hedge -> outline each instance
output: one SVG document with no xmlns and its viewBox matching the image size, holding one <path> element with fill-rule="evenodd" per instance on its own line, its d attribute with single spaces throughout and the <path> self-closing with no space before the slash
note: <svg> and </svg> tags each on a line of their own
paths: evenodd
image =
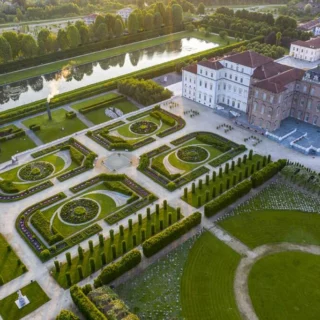
<svg viewBox="0 0 320 320">
<path fill-rule="evenodd" d="M 155 110 L 150 113 L 150 117 L 151 116 L 157 119 L 162 121 L 164 123 L 170 126 L 174 126 L 176 123 L 176 121 L 174 119 L 167 115 L 161 112 L 162 111 Z"/>
<path fill-rule="evenodd" d="M 70 288 L 70 294 L 72 298 L 73 301 L 79 310 L 85 317 L 86 319 L 91 320 L 105 320 L 107 319 L 90 300 L 84 293 L 81 288 L 75 285 Z"/>
<path fill-rule="evenodd" d="M 234 187 L 228 191 L 227 191 L 220 196 L 211 201 L 207 204 L 205 205 L 204 210 L 206 217 L 210 217 L 214 215 L 223 209 L 230 205 L 243 196 L 249 193 L 252 188 L 252 184 L 251 180 L 245 180 Z"/>
<path fill-rule="evenodd" d="M 73 119 L 77 117 L 76 113 L 73 111 L 68 111 L 70 112 L 66 112 L 66 118 L 69 119 Z"/>
<path fill-rule="evenodd" d="M 283 159 L 281 159 L 276 162 L 272 162 L 260 170 L 254 173 L 251 177 L 252 184 L 253 188 L 257 188 L 258 187 L 270 179 L 280 171 L 286 166 L 287 160 Z"/>
<path fill-rule="evenodd" d="M 152 237 L 148 239 L 142 244 L 143 252 L 146 257 L 150 257 L 158 252 L 168 245 L 172 242 L 179 238 L 193 228 L 201 223 L 201 212 L 196 212 L 179 222 L 176 223 L 163 231 Z"/>
<path fill-rule="evenodd" d="M 39 210 L 32 215 L 31 222 L 34 227 L 43 237 L 48 243 L 50 245 L 52 245 L 64 239 L 62 235 L 61 235 L 53 226 L 51 231 L 50 221 L 47 220 Z"/>
<path fill-rule="evenodd" d="M 239 47 L 247 45 L 250 41 L 243 41 L 238 43 L 226 46 L 211 49 L 192 55 L 161 64 L 128 74 L 108 80 L 100 82 L 81 88 L 57 95 L 51 100 L 50 105 L 51 109 L 73 102 L 113 90 L 117 89 L 117 81 L 127 78 L 134 77 L 136 78 L 151 79 L 161 75 L 175 71 L 176 64 L 181 61 L 190 62 L 196 60 L 201 60 L 204 58 L 211 58 L 217 56 L 221 56 Z M 47 99 L 42 99 L 16 108 L 0 112 L 0 124 L 10 122 L 45 111 L 47 107 L 46 108 Z M 257 41 L 260 37 L 250 40 L 253 41 Z"/>
<path fill-rule="evenodd" d="M 136 249 L 133 249 L 128 253 L 123 256 L 120 260 L 114 263 L 110 264 L 105 268 L 103 270 L 100 275 L 96 278 L 94 283 L 95 287 L 98 287 L 102 285 L 106 285 L 108 284 L 128 271 L 138 265 L 141 261 L 142 256 L 141 255 L 140 251 Z"/>
<path fill-rule="evenodd" d="M 15 138 L 25 136 L 26 134 L 24 130 L 23 129 L 20 129 L 13 131 L 11 134 L 6 136 L 0 137 L 0 142 L 5 142 L 3 141 L 11 140 Z"/>
<path fill-rule="evenodd" d="M 0 183 L 0 189 L 4 192 L 9 194 L 18 193 L 19 191 L 19 190 L 12 181 L 6 180 L 1 180 Z"/>
<path fill-rule="evenodd" d="M 73 161 L 80 166 L 80 164 L 81 166 L 84 158 L 84 155 L 79 151 L 72 146 L 71 145 L 69 150 L 70 152 L 70 156 L 72 160 Z"/>
<path fill-rule="evenodd" d="M 96 104 L 91 105 L 80 109 L 79 110 L 80 113 L 85 114 L 98 109 L 108 107 L 106 106 L 112 105 L 119 102 L 126 101 L 127 99 L 126 97 L 122 96 L 118 96 L 106 101 L 100 102 Z"/>
</svg>

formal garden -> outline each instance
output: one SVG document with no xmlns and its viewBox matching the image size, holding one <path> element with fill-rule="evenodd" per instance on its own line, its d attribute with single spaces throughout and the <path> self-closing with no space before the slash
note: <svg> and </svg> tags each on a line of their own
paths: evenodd
<svg viewBox="0 0 320 320">
<path fill-rule="evenodd" d="M 181 118 L 165 110 L 160 108 L 160 106 L 155 106 L 153 109 L 145 111 L 136 115 L 126 118 L 130 122 L 118 121 L 104 127 L 91 132 L 90 130 L 87 134 L 93 140 L 109 150 L 127 150 L 132 151 L 155 141 L 154 135 L 161 138 L 180 130 L 185 126 L 185 121 Z"/>
<path fill-rule="evenodd" d="M 222 163 L 229 160 L 245 151 L 245 146 L 240 146 L 221 136 L 208 132 L 195 132 L 170 142 L 177 148 L 171 148 L 165 145 L 151 151 L 145 154 L 141 155 L 138 169 L 156 182 L 172 191 L 181 186 L 203 175 L 209 171 L 205 164 L 212 165 L 212 162 L 222 158 Z"/>
<path fill-rule="evenodd" d="M 64 181 L 91 168 L 96 155 L 84 146 L 74 139 L 70 139 L 64 143 L 56 145 L 32 154 L 32 156 L 35 160 L 7 171 L 0 174 L 0 189 L 2 192 L 2 201 L 9 201 L 11 196 L 13 200 L 18 200 L 17 196 L 13 196 L 19 194 L 19 198 L 24 198 L 30 195 L 45 189 L 53 185 L 51 179 L 57 177 L 59 181 Z"/>
</svg>

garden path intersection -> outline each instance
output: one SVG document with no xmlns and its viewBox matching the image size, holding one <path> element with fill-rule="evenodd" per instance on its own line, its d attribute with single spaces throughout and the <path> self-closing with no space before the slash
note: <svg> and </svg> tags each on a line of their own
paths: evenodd
<svg viewBox="0 0 320 320">
<path fill-rule="evenodd" d="M 69 196 L 70 188 L 101 173 L 108 173 L 108 169 L 101 163 L 101 159 L 110 156 L 113 152 L 107 150 L 93 141 L 84 132 L 74 135 L 77 140 L 98 155 L 98 159 L 94 168 L 63 182 L 59 182 L 56 178 L 52 179 L 54 186 L 29 197 L 16 202 L 0 204 L 0 233 L 4 235 L 22 261 L 27 266 L 28 272 L 4 285 L 0 289 L 0 300 L 33 281 L 37 281 L 51 300 L 29 315 L 25 319 L 47 320 L 53 318 L 63 309 L 69 309 L 74 310 L 69 291 L 62 289 L 50 274 L 53 264 L 53 259 L 45 263 L 40 261 L 21 237 L 15 227 L 15 223 L 18 216 L 24 209 L 35 203 L 43 200 L 60 192 L 64 192 Z M 222 131 L 215 128 L 222 123 L 233 124 L 216 114 L 210 109 L 176 95 L 173 100 L 180 105 L 172 109 L 166 104 L 162 102 L 162 108 L 185 119 L 187 125 L 181 130 L 163 138 L 156 138 L 154 142 L 131 152 L 133 158 L 138 158 L 143 154 L 164 145 L 171 145 L 171 141 L 192 132 L 199 131 L 209 131 L 225 137 L 239 144 L 245 144 L 244 139 L 250 137 L 252 133 L 240 128 L 236 128 L 226 134 Z M 296 246 L 287 244 L 264 246 L 251 250 L 247 246 L 224 231 L 214 223 L 217 217 L 211 219 L 203 218 L 201 226 L 207 229 L 221 240 L 243 256 L 237 271 L 234 285 L 236 300 L 240 311 L 244 318 L 252 320 L 257 319 L 252 306 L 248 293 L 246 278 L 254 262 L 273 251 L 294 250 L 309 252 L 320 255 L 320 248 L 316 246 Z M 115 173 L 123 173 L 143 187 L 156 195 L 159 199 L 151 206 L 153 210 L 155 204 L 162 204 L 165 199 L 171 207 L 180 207 L 184 216 L 188 216 L 192 213 L 198 211 L 203 213 L 203 209 L 196 209 L 181 199 L 184 187 L 190 188 L 192 182 L 171 192 L 161 186 L 136 169 L 137 164 L 121 168 Z M 320 160 L 302 154 L 293 150 L 287 149 L 266 138 L 262 137 L 262 142 L 254 147 L 247 145 L 248 149 L 252 149 L 256 153 L 266 156 L 270 154 L 273 160 L 284 158 L 303 164 L 307 167 L 320 172 Z M 143 258 L 143 269 L 159 258 L 183 241 L 179 239 L 164 250 L 151 259 Z M 115 229 L 115 226 L 110 226 L 102 220 L 97 223 L 102 227 L 104 236 L 108 234 L 110 229 Z M 138 221 L 138 215 L 136 214 L 123 219 L 116 227 L 120 224 L 127 226 L 130 217 L 134 223 Z M 97 272 L 80 282 L 80 286 L 91 282 L 101 271 Z M 19 158 L 19 165 L 25 164 L 31 160 L 30 153 Z M 92 240 L 95 244 L 99 243 L 96 235 L 79 244 L 86 249 L 88 245 L 88 240 Z M 183 111 L 196 110 L 201 113 L 197 116 L 192 118 Z M 72 257 L 78 254 L 77 245 L 68 250 Z M 65 262 L 65 253 L 61 253 L 55 258 L 62 262 Z M 195 233 L 190 231 L 182 240 L 185 241 Z M 210 170 L 209 174 L 219 169 L 204 165 Z M 137 211 L 145 217 L 147 208 Z M 6 163 L 0 166 L 5 167 Z"/>
</svg>

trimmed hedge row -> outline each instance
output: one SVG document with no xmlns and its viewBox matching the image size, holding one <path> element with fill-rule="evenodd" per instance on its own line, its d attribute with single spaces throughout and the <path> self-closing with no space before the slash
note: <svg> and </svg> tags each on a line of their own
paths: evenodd
<svg viewBox="0 0 320 320">
<path fill-rule="evenodd" d="M 19 191 L 19 190 L 13 182 L 8 180 L 1 180 L 0 183 L 0 189 L 5 193 L 11 194 L 18 193 Z"/>
<path fill-rule="evenodd" d="M 100 312 L 93 302 L 86 296 L 81 288 L 76 285 L 75 285 L 70 288 L 70 294 L 73 301 L 79 310 L 85 317 L 86 319 L 91 320 L 107 320 L 103 313 Z"/>
<path fill-rule="evenodd" d="M 108 80 L 100 82 L 81 88 L 57 95 L 51 100 L 50 105 L 51 109 L 73 102 L 113 90 L 117 89 L 117 83 L 119 80 L 132 77 L 137 78 L 150 79 L 174 71 L 177 63 L 184 61 L 188 62 L 196 60 L 201 60 L 204 58 L 210 58 L 223 55 L 239 47 L 247 45 L 249 41 L 243 41 L 238 43 L 219 48 L 214 48 L 186 57 L 178 59 L 148 68 Z M 42 99 L 16 108 L 0 112 L 0 125 L 9 122 L 42 112 L 46 110 L 46 99 Z M 251 40 L 250 42 L 259 41 L 261 37 L 258 37 Z"/>
<path fill-rule="evenodd" d="M 98 109 L 108 107 L 106 106 L 112 105 L 119 102 L 125 101 L 128 99 L 125 97 L 120 95 L 109 100 L 105 101 L 79 109 L 79 112 L 83 114 L 85 114 Z"/>
<path fill-rule="evenodd" d="M 157 110 L 150 112 L 150 116 L 151 116 L 157 119 L 162 121 L 164 123 L 170 126 L 174 126 L 176 123 L 176 121 L 174 119 L 158 110 Z"/>
<path fill-rule="evenodd" d="M 163 231 L 152 237 L 148 239 L 142 244 L 143 252 L 146 257 L 150 257 L 158 252 L 168 245 L 172 242 L 179 238 L 193 228 L 201 223 L 201 212 L 196 212 L 179 222 L 176 223 Z"/>
<path fill-rule="evenodd" d="M 252 188 L 252 184 L 251 180 L 245 180 L 234 187 L 220 196 L 216 198 L 207 204 L 205 205 L 204 210 L 206 217 L 210 217 L 214 215 L 223 209 L 230 205 L 243 196 L 249 193 Z"/>
<path fill-rule="evenodd" d="M 9 135 L 8 135 L 1 137 L 0 138 L 0 142 L 5 142 L 3 141 L 11 140 L 15 138 L 25 136 L 26 134 L 24 130 L 20 128 L 14 131 Z"/>
<path fill-rule="evenodd" d="M 35 228 L 43 237 L 48 243 L 50 245 L 52 245 L 64 239 L 62 235 L 53 227 L 52 228 L 52 232 L 51 229 L 50 222 L 46 219 L 40 211 L 38 211 L 33 214 L 31 218 L 31 222 L 32 224 Z"/>
<path fill-rule="evenodd" d="M 133 249 L 128 253 L 123 256 L 119 261 L 111 264 L 104 268 L 100 275 L 95 279 L 94 284 L 96 288 L 110 283 L 111 282 L 122 275 L 136 266 L 141 262 L 141 257 L 142 259 L 141 253 L 137 249 Z"/>
<path fill-rule="evenodd" d="M 281 159 L 276 162 L 272 162 L 260 170 L 256 172 L 251 176 L 252 185 L 253 189 L 258 187 L 270 179 L 280 171 L 286 166 L 287 160 L 283 159 Z"/>
<path fill-rule="evenodd" d="M 70 156 L 73 161 L 80 166 L 81 165 L 84 158 L 84 156 L 80 151 L 76 149 L 72 146 L 70 146 Z"/>
</svg>

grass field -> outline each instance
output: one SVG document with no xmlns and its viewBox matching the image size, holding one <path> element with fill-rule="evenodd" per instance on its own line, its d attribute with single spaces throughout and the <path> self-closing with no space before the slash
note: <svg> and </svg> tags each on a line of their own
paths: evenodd
<svg viewBox="0 0 320 320">
<path fill-rule="evenodd" d="M 68 266 L 66 263 L 61 266 L 61 271 L 57 274 L 54 270 L 54 277 L 59 284 L 64 288 L 68 287 L 65 274 L 66 272 L 70 272 L 72 283 L 76 283 L 80 280 L 77 268 L 78 265 L 81 265 L 83 269 L 83 274 L 85 278 L 91 274 L 89 259 L 93 257 L 95 261 L 96 269 L 97 270 L 103 267 L 101 260 L 101 254 L 104 252 L 106 256 L 107 264 L 113 260 L 112 255 L 111 245 L 115 243 L 117 256 L 118 257 L 122 255 L 122 241 L 126 240 L 127 252 L 136 246 L 133 245 L 133 235 L 136 235 L 137 245 L 142 244 L 141 235 L 141 230 L 144 229 L 146 234 L 146 239 L 151 237 L 151 225 L 154 224 L 156 233 L 160 232 L 160 220 L 163 220 L 164 229 L 168 226 L 168 213 L 172 212 L 172 223 L 176 222 L 177 218 L 176 211 L 172 208 L 168 206 L 168 210 L 165 212 L 162 207 L 159 214 L 153 213 L 151 215 L 151 220 L 143 219 L 141 226 L 137 223 L 133 224 L 132 230 L 130 230 L 125 226 L 124 236 L 121 236 L 118 230 L 115 230 L 115 238 L 113 242 L 110 239 L 109 235 L 104 235 L 107 236 L 104 242 L 104 248 L 97 245 L 92 253 L 85 247 L 84 259 L 80 260 L 78 256 L 72 259 L 72 265 Z"/>
<path fill-rule="evenodd" d="M 182 312 L 180 298 L 180 289 L 182 273 L 190 249 L 199 236 L 195 236 L 173 250 L 166 256 L 153 264 L 137 276 L 114 289 L 129 307 L 131 311 L 138 315 L 140 319 L 149 319 L 156 320 L 173 319 L 178 320 L 182 319 Z"/>
<path fill-rule="evenodd" d="M 17 262 L 19 258 L 13 250 L 8 251 L 8 243 L 2 234 L 0 234 L 0 275 L 5 283 L 6 283 L 18 277 L 24 273 L 22 269 L 23 263 L 19 265 Z"/>
<path fill-rule="evenodd" d="M 5 141 L 1 142 L 0 145 L 0 163 L 10 160 L 12 156 L 16 154 L 36 147 L 36 144 L 27 136 L 22 136 L 24 137 L 19 137 Z M 17 127 L 12 125 L 11 125 L 4 127 L 0 130 L 3 130 L 11 128 L 17 129 Z"/>
<path fill-rule="evenodd" d="M 29 69 L 5 74 L 0 76 L 0 84 L 8 83 L 42 75 L 48 73 L 57 71 L 68 65 L 72 61 L 72 65 L 76 65 L 88 63 L 104 59 L 117 55 L 145 48 L 180 39 L 192 37 L 205 40 L 211 42 L 217 43 L 221 45 L 226 45 L 228 41 L 222 40 L 218 35 L 211 35 L 205 38 L 205 34 L 200 32 L 190 32 L 186 31 L 155 38 L 127 45 L 117 47 L 110 49 L 68 59 L 62 60 L 41 66 L 30 68 Z M 230 43 L 234 43 L 235 39 L 229 39 Z"/>
<path fill-rule="evenodd" d="M 37 282 L 33 282 L 26 286 L 21 289 L 22 294 L 27 296 L 30 302 L 29 304 L 24 307 L 25 308 L 20 309 L 16 306 L 15 301 L 17 300 L 18 296 L 16 292 L 12 294 L 0 301 L 0 314 L 3 320 L 18 320 L 26 316 L 37 309 L 44 304 L 50 300 L 46 294 Z"/>
<path fill-rule="evenodd" d="M 23 121 L 23 124 L 28 127 L 32 124 L 37 124 L 41 126 L 41 130 L 34 133 L 45 143 L 50 142 L 72 134 L 76 132 L 87 128 L 87 126 L 77 118 L 71 119 L 66 119 L 66 111 L 64 108 L 52 111 L 52 116 L 53 120 L 49 121 L 47 113 Z"/>
<path fill-rule="evenodd" d="M 183 319 L 202 320 L 242 320 L 237 307 L 233 291 L 233 286 L 235 271 L 240 260 L 240 255 L 234 251 L 228 246 L 216 238 L 208 232 L 205 232 L 199 239 L 192 248 L 190 252 L 184 268 L 181 283 L 181 293 L 182 313 Z"/>
<path fill-rule="evenodd" d="M 256 262 L 253 267 L 249 275 L 248 286 L 252 302 L 257 315 L 260 320 L 281 320 L 285 319 L 296 320 L 304 320 L 319 319 L 320 281 L 320 256 L 313 255 L 308 253 L 298 252 L 284 252 L 267 256 Z"/>
<path fill-rule="evenodd" d="M 297 190 L 282 183 L 274 183 L 244 204 L 235 209 L 231 215 L 218 222 L 221 227 L 230 233 L 248 246 L 252 248 L 265 244 L 283 242 L 320 245 L 320 215 L 318 214 L 320 206 L 320 199 L 304 194 Z"/>
<path fill-rule="evenodd" d="M 100 109 L 89 112 L 84 115 L 85 117 L 96 125 L 110 120 L 112 119 L 111 117 L 107 116 L 105 112 L 106 108 L 100 108 Z M 119 109 L 125 114 L 135 111 L 138 109 L 132 102 L 128 101 L 121 101 L 123 102 L 118 102 L 113 104 L 110 107 Z"/>
</svg>

